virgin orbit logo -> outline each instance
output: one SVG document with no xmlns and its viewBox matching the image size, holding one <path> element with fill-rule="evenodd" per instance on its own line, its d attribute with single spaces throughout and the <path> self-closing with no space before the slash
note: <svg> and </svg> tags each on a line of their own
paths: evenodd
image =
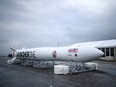
<svg viewBox="0 0 116 87">
<path fill-rule="evenodd" d="M 57 56 L 57 52 L 55 50 L 52 52 L 52 55 L 55 59 Z"/>
</svg>

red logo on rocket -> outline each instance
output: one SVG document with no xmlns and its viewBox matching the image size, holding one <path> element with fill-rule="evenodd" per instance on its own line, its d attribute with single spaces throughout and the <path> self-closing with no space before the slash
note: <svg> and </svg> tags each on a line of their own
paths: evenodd
<svg viewBox="0 0 116 87">
<path fill-rule="evenodd" d="M 55 59 L 57 56 L 57 52 L 55 50 L 52 52 L 52 55 Z"/>
</svg>

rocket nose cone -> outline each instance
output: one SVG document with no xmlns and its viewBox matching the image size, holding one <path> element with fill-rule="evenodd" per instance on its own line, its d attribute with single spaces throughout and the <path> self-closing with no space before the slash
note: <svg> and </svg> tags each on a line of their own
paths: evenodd
<svg viewBox="0 0 116 87">
<path fill-rule="evenodd" d="M 98 50 L 96 52 L 99 57 L 102 57 L 104 54 L 102 51 L 96 48 Z"/>
<path fill-rule="evenodd" d="M 90 48 L 90 51 L 88 51 L 92 54 L 90 54 L 90 58 L 88 59 L 93 60 L 94 60 L 99 58 L 103 56 L 104 54 L 102 51 L 97 48 Z"/>
<path fill-rule="evenodd" d="M 79 61 L 83 62 L 82 61 L 86 62 L 95 60 L 103 56 L 104 54 L 102 51 L 97 48 L 89 46 L 80 46 L 79 50 L 78 51 L 78 61 Z"/>
<path fill-rule="evenodd" d="M 102 51 L 97 48 L 93 47 L 89 47 L 89 52 L 88 53 L 89 55 L 88 58 L 90 60 L 88 61 L 97 59 L 103 56 L 104 54 Z"/>
</svg>

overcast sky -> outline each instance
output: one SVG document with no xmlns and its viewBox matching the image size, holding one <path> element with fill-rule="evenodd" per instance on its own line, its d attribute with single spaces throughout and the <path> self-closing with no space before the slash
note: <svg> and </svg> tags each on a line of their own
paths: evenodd
<svg viewBox="0 0 116 87">
<path fill-rule="evenodd" d="M 1 53 L 10 51 L 9 47 L 18 48 L 26 47 L 27 48 L 33 47 L 52 46 L 57 46 L 57 41 L 61 42 L 63 46 L 65 46 L 73 44 L 79 42 L 92 41 L 101 40 L 116 39 L 116 0 L 0 0 L 0 51 Z"/>
</svg>

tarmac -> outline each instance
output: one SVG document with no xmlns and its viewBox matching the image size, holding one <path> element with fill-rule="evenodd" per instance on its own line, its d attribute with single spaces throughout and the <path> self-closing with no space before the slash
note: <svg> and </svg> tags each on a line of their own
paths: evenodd
<svg viewBox="0 0 116 87">
<path fill-rule="evenodd" d="M 99 64 L 98 70 L 94 71 L 91 71 L 82 73 L 72 74 L 62 75 L 58 75 L 54 74 L 54 69 L 55 68 L 51 67 L 45 69 L 35 68 L 31 66 L 26 66 L 18 64 L 16 64 L 8 65 L 7 62 L 8 58 L 0 58 L 0 87 L 116 87 L 116 62 L 100 61 L 93 61 Z"/>
</svg>

